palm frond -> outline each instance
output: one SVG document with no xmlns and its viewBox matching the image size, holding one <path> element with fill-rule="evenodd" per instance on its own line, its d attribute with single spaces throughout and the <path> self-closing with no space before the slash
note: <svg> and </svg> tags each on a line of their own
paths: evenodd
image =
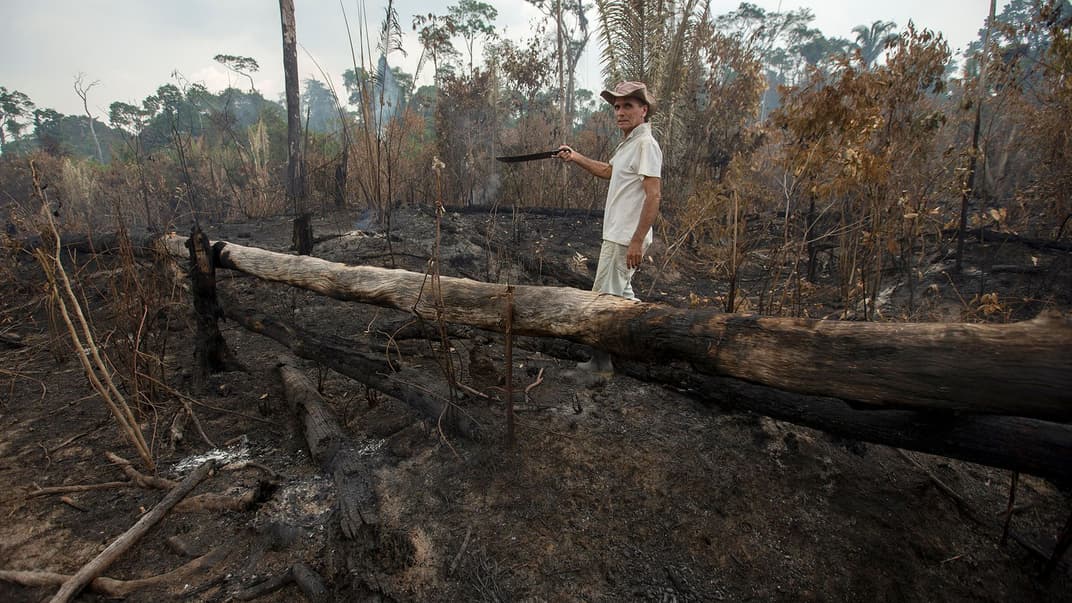
<svg viewBox="0 0 1072 603">
<path fill-rule="evenodd" d="M 385 56 L 395 51 L 401 52 L 405 57 L 406 53 L 403 47 L 403 41 L 402 34 L 397 12 L 394 6 L 393 0 L 388 0 L 385 10 L 384 20 L 381 24 L 380 37 L 377 47 L 381 54 Z"/>
</svg>

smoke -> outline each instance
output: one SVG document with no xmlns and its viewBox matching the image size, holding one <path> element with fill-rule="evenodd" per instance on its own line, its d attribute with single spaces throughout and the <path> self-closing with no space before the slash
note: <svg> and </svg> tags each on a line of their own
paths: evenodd
<svg viewBox="0 0 1072 603">
<path fill-rule="evenodd" d="M 394 117 L 400 113 L 402 100 L 402 90 L 398 84 L 395 76 L 388 65 L 386 56 L 382 55 L 379 59 L 373 83 L 373 89 L 374 95 L 371 103 L 375 126 L 381 137 L 385 134 L 387 126 Z"/>
</svg>

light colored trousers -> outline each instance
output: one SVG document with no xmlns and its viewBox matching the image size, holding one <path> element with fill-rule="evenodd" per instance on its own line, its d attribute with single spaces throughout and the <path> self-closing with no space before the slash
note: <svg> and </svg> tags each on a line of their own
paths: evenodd
<svg viewBox="0 0 1072 603">
<path fill-rule="evenodd" d="M 638 299 L 635 295 L 631 286 L 631 280 L 636 270 L 627 267 L 627 253 L 628 247 L 608 240 L 603 239 L 592 291 L 611 294 L 628 299 Z"/>
</svg>

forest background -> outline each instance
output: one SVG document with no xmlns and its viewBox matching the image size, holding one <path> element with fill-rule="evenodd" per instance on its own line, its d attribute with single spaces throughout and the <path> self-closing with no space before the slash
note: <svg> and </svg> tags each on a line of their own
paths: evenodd
<svg viewBox="0 0 1072 603">
<path fill-rule="evenodd" d="M 440 14 L 426 14 L 402 24 L 392 3 L 379 15 L 351 15 L 352 64 L 337 90 L 330 74 L 302 75 L 302 194 L 289 199 L 284 190 L 288 152 L 286 109 L 258 92 L 259 63 L 248 56 L 220 54 L 214 58 L 243 84 L 216 92 L 177 73 L 140 103 L 112 102 L 106 115 L 94 115 L 90 98 L 97 83 L 84 76 L 74 83 L 85 113 L 71 116 L 37 106 L 26 94 L 0 85 L 0 214 L 12 234 L 36 212 L 28 158 L 35 161 L 70 232 L 130 227 L 185 228 L 190 222 L 236 220 L 346 208 L 366 210 L 362 226 L 390 229 L 393 210 L 408 205 L 597 208 L 605 195 L 603 184 L 551 161 L 504 168 L 494 156 L 554 148 L 565 139 L 592 157 L 609 157 L 619 136 L 611 116 L 592 91 L 575 87 L 579 56 L 598 38 L 602 41 L 605 82 L 637 78 L 651 83 L 660 101 L 652 123 L 665 154 L 661 263 L 684 251 L 705 258 L 709 277 L 730 286 L 715 302 L 731 311 L 754 309 L 774 314 L 804 315 L 808 284 L 827 274 L 847 318 L 879 319 L 878 299 L 888 279 L 922 282 L 938 241 L 981 227 L 1047 240 L 1067 238 L 1072 207 L 1072 145 L 1067 124 L 1072 123 L 1072 8 L 1067 0 L 1012 0 L 983 28 L 959 65 L 945 40 L 932 32 L 881 21 L 856 27 L 853 39 L 826 38 L 809 10 L 769 11 L 747 3 L 721 15 L 699 0 L 594 2 L 529 0 L 546 17 L 522 41 L 499 38 L 492 26 L 497 9 L 478 0 L 461 0 Z M 771 274 L 762 287 L 739 292 L 738 276 L 748 263 Z M 1046 301 L 1030 299 L 995 314 L 1006 319 L 1034 315 Z M 390 67 L 402 52 L 419 55 L 417 74 Z M 925 319 L 913 293 L 897 318 Z M 403 30 L 416 31 L 421 47 L 403 48 Z M 994 301 L 981 295 L 969 305 L 993 309 Z M 432 83 L 417 86 L 427 69 Z"/>
</svg>

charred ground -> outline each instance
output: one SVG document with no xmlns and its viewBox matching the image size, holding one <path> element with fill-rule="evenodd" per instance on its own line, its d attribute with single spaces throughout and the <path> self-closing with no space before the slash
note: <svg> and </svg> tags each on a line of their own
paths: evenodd
<svg viewBox="0 0 1072 603">
<path fill-rule="evenodd" d="M 1011 476 L 1007 471 L 840 439 L 810 429 L 702 404 L 683 392 L 618 375 L 608 383 L 585 386 L 566 378 L 573 360 L 535 351 L 533 342 L 519 341 L 513 357 L 517 394 L 517 443 L 505 446 L 502 404 L 477 398 L 467 402 L 485 418 L 489 441 L 447 437 L 404 405 L 329 371 L 306 366 L 334 412 L 370 460 L 381 529 L 346 542 L 334 521 L 335 485 L 311 462 L 274 370 L 283 347 L 227 322 L 223 334 L 245 369 L 220 373 L 199 384 L 192 363 L 192 320 L 188 299 L 179 291 L 148 324 L 144 349 L 160 350 L 168 386 L 141 404 L 144 431 L 152 436 L 161 476 L 176 478 L 205 453 L 225 454 L 230 466 L 203 483 L 198 492 L 261 490 L 262 497 L 248 510 L 174 513 L 105 574 L 127 580 L 164 573 L 207 551 L 220 550 L 224 560 L 192 576 L 131 594 L 128 600 L 227 600 L 245 588 L 300 561 L 322 574 L 337 600 L 1035 600 L 1072 601 L 1067 563 L 1046 581 L 1037 579 L 1043 563 L 1021 543 L 1049 550 L 1070 509 L 1069 491 L 1047 481 L 1022 475 L 1013 522 L 1018 540 L 998 544 Z M 14 340 L 0 351 L 5 384 L 0 412 L 0 479 L 8 485 L 0 505 L 0 568 L 73 573 L 161 499 L 157 490 L 118 488 L 52 496 L 28 497 L 37 487 L 115 481 L 124 476 L 104 455 L 107 450 L 135 460 L 54 324 L 38 265 L 22 253 L 12 256 L 11 294 L 4 297 L 0 326 Z M 597 216 L 448 212 L 441 220 L 442 273 L 501 282 L 583 286 L 594 265 L 600 224 Z M 1015 241 L 974 242 L 968 271 L 955 277 L 938 265 L 926 301 L 931 319 L 975 320 L 988 311 L 1009 319 L 1028 318 L 1044 306 L 1068 310 L 1067 251 L 1031 249 Z M 407 318 L 403 313 L 333 300 L 221 271 L 221 292 L 312 331 L 351 338 L 357 348 L 388 351 L 394 362 L 425 369 L 428 380 L 443 380 L 444 356 L 434 342 L 389 337 Z M 428 211 L 398 210 L 390 233 L 357 230 L 355 214 L 338 214 L 315 221 L 316 256 L 335 261 L 425 270 L 435 242 L 435 217 Z M 636 279 L 641 298 L 678 305 L 717 304 L 724 290 L 703 263 L 682 253 L 672 265 L 647 264 Z M 105 350 L 120 354 L 121 301 L 111 293 L 123 269 L 113 257 L 82 255 L 72 264 Z M 463 329 L 450 333 L 451 359 L 460 381 L 493 398 L 501 398 L 504 350 L 501 335 Z M 280 218 L 209 227 L 209 236 L 284 252 L 290 245 L 290 221 Z M 183 411 L 177 392 L 186 394 L 214 447 L 204 442 L 188 421 L 177 440 L 172 426 Z M 37 602 L 54 591 L 0 582 L 0 599 Z M 811 317 L 837 314 L 820 281 L 803 300 Z M 967 303 L 974 292 L 1000 291 L 997 308 Z M 761 288 L 765 270 L 759 261 L 741 279 Z M 284 601 L 302 596 L 293 584 L 262 599 Z M 935 478 L 962 495 L 967 510 L 939 488 Z M 993 270 L 994 266 L 1044 267 L 1048 270 Z M 893 288 L 888 303 L 895 317 L 899 290 Z"/>
</svg>

